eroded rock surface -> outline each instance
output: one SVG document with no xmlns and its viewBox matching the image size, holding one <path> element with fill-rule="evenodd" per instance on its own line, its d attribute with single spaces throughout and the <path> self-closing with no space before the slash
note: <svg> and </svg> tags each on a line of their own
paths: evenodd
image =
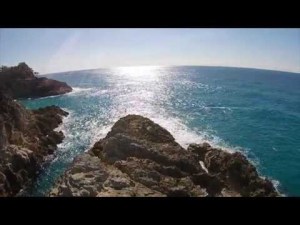
<svg viewBox="0 0 300 225">
<path fill-rule="evenodd" d="M 0 92 L 0 196 L 14 196 L 22 189 L 28 185 L 35 177 L 46 157 L 52 154 L 57 147 L 58 143 L 62 142 L 64 135 L 62 132 L 53 131 L 62 121 L 62 117 L 69 114 L 56 106 L 51 106 L 36 110 L 28 110 L 8 96 Z"/>
<path fill-rule="evenodd" d="M 190 145 L 187 150 L 181 147 L 167 130 L 161 127 L 147 118 L 136 115 L 129 115 L 116 122 L 106 137 L 96 143 L 92 149 L 76 158 L 70 167 L 58 181 L 49 194 L 51 196 L 172 196 L 195 196 L 199 197 L 210 196 L 278 196 L 278 194 L 270 181 L 259 176 L 254 166 L 240 153 L 231 154 L 220 149 L 213 148 L 207 143 Z"/>
</svg>

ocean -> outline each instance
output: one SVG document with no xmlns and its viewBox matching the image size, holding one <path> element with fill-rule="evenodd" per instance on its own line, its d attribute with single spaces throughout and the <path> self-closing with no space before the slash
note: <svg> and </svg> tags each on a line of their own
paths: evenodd
<svg viewBox="0 0 300 225">
<path fill-rule="evenodd" d="M 31 189 L 26 192 L 26 196 L 44 196 L 51 188 L 56 180 L 67 168 L 76 156 L 91 148 L 95 142 L 104 137 L 118 119 L 128 114 L 138 114 L 148 117 L 168 130 L 183 147 L 187 147 L 191 143 L 199 143 L 206 141 L 215 146 L 221 147 L 231 151 L 242 151 L 257 168 L 261 176 L 270 178 L 279 190 L 286 196 L 300 196 L 300 74 L 267 70 L 224 67 L 187 66 L 167 67 L 149 66 L 145 67 L 124 67 L 108 69 L 85 70 L 44 75 L 47 77 L 66 82 L 73 87 L 74 91 L 64 95 L 22 100 L 23 104 L 28 108 L 33 109 L 50 105 L 56 105 L 71 113 L 57 130 L 62 130 L 65 135 L 64 143 L 59 144 L 55 157 L 44 169 Z"/>
</svg>

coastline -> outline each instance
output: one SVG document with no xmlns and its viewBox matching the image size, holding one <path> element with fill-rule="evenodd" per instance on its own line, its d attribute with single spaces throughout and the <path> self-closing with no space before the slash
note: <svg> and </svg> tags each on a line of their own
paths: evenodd
<svg viewBox="0 0 300 225">
<path fill-rule="evenodd" d="M 263 179 L 257 172 L 256 168 L 240 153 L 229 153 L 211 146 L 207 143 L 189 145 L 187 149 L 181 147 L 168 131 L 144 117 L 136 115 L 127 115 L 117 121 L 105 137 L 96 143 L 89 151 L 76 156 L 73 162 L 58 180 L 50 192 L 50 196 L 108 196 L 112 197 L 123 196 L 190 196 L 198 197 L 213 196 L 221 196 L 225 197 L 232 196 L 281 196 L 268 179 Z M 202 168 L 205 163 L 205 169 Z"/>
<path fill-rule="evenodd" d="M 138 80 L 130 80 L 136 77 L 127 77 L 117 80 L 106 77 L 97 78 L 97 74 L 87 77 L 78 73 L 75 77 L 74 87 L 72 92 L 65 94 L 29 99 L 22 99 L 23 103 L 30 108 L 35 108 L 51 104 L 55 104 L 74 111 L 74 117 L 71 122 L 73 129 L 74 140 L 77 139 L 75 144 L 67 140 L 64 141 L 69 147 L 66 146 L 66 151 L 72 145 L 70 151 L 75 151 L 69 154 L 72 158 L 81 152 L 88 152 L 90 147 L 101 138 L 104 138 L 107 132 L 120 117 L 126 116 L 126 114 L 139 114 L 152 120 L 168 130 L 174 137 L 176 142 L 178 142 L 185 150 L 191 142 L 200 143 L 207 142 L 214 148 L 218 148 L 230 153 L 239 152 L 246 156 L 248 161 L 255 166 L 259 175 L 263 180 L 265 174 L 271 174 L 265 166 L 267 161 L 260 164 L 259 150 L 264 147 L 259 140 L 260 136 L 255 137 L 248 133 L 248 135 L 244 135 L 245 139 L 249 137 L 248 142 L 240 143 L 235 141 L 234 136 L 240 137 L 238 133 L 232 132 L 223 133 L 223 135 L 211 131 L 206 125 L 210 123 L 218 123 L 223 121 L 213 120 L 207 122 L 206 116 L 210 116 L 219 115 L 221 119 L 225 118 L 229 118 L 237 112 L 248 116 L 248 110 L 242 110 L 250 108 L 237 105 L 231 104 L 213 102 L 195 98 L 190 98 L 191 102 L 185 102 L 179 94 L 188 94 L 188 92 L 179 93 L 177 89 L 175 93 L 170 93 L 172 98 L 167 100 L 166 105 L 163 105 L 165 99 L 158 91 L 163 91 L 166 86 L 162 86 L 157 89 L 150 90 L 147 88 L 143 91 L 141 84 L 137 83 L 142 78 L 137 76 Z M 200 85 L 194 85 L 198 80 L 194 80 L 198 75 L 193 72 L 191 80 L 182 83 L 180 79 L 166 83 L 170 88 L 175 87 L 176 89 L 180 81 L 188 91 L 197 91 L 199 97 L 203 96 L 200 94 L 211 94 L 225 91 L 226 87 L 214 89 L 214 86 L 206 84 L 204 89 L 200 79 Z M 270 157 L 278 157 L 283 150 L 276 146 L 276 152 L 270 152 Z M 276 190 L 283 191 L 278 180 L 271 180 Z M 80 80 L 84 79 L 86 83 L 80 88 L 80 82 L 77 86 L 76 76 Z M 62 80 L 69 84 L 71 78 L 62 76 Z M 224 126 L 232 126 L 236 121 L 228 121 Z M 198 100 L 202 101 L 202 105 L 194 107 Z M 151 84 L 161 79 L 146 81 Z M 89 85 L 99 81 L 100 86 Z M 178 105 L 181 103 L 183 108 L 173 108 Z M 214 111 L 203 110 L 207 108 L 214 108 Z M 258 87 L 262 86 L 262 82 L 255 84 Z M 246 97 L 252 97 L 250 91 Z M 237 129 L 248 129 L 242 126 Z M 258 129 L 264 127 L 259 124 Z M 187 108 L 188 111 L 179 111 Z M 250 141 L 253 145 L 247 146 Z M 51 100 L 54 96 L 59 98 Z M 273 168 L 277 169 L 275 162 Z M 162 102 L 156 103 L 161 98 Z M 211 95 L 207 95 L 208 100 Z M 184 116 L 185 113 L 190 116 Z M 252 127 L 256 124 L 250 124 Z M 237 146 L 246 146 L 242 148 Z M 176 96 L 175 100 L 172 95 Z M 77 151 L 76 144 L 79 148 Z M 183 77 L 185 81 L 187 77 Z M 254 97 L 258 97 L 257 93 Z M 199 115 L 203 115 L 202 119 Z M 262 110 L 257 112 L 262 113 Z"/>
</svg>

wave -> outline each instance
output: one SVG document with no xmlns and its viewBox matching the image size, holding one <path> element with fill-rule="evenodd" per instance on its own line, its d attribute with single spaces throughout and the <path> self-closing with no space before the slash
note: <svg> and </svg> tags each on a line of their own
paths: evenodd
<svg viewBox="0 0 300 225">
<path fill-rule="evenodd" d="M 65 161 L 71 162 L 75 156 L 92 148 L 95 143 L 106 136 L 116 121 L 129 114 L 136 114 L 144 116 L 152 120 L 169 131 L 178 143 L 185 149 L 192 143 L 199 143 L 208 142 L 212 147 L 219 148 L 229 153 L 240 152 L 245 155 L 250 162 L 256 167 L 259 174 L 262 175 L 260 171 L 261 165 L 259 160 L 253 153 L 252 149 L 243 148 L 239 146 L 234 146 L 226 142 L 219 137 L 204 130 L 193 129 L 187 126 L 185 121 L 181 118 L 170 114 L 164 109 L 151 104 L 144 103 L 136 107 L 132 107 L 133 105 L 137 106 L 135 102 L 131 102 L 129 97 L 127 96 L 124 98 L 120 98 L 122 104 L 117 101 L 115 107 L 108 111 L 104 118 L 96 117 L 90 117 L 86 115 L 74 115 L 75 112 L 68 109 L 63 109 L 70 113 L 69 116 L 63 119 L 63 124 L 57 129 L 63 131 L 65 135 L 65 140 L 58 146 L 60 152 L 75 151 L 79 152 L 68 153 L 63 156 Z M 91 91 L 92 88 L 75 88 L 76 93 L 85 93 Z M 103 89 L 96 92 L 90 92 L 94 95 L 99 95 L 107 93 L 110 90 Z M 280 185 L 279 181 L 272 179 L 270 179 L 277 190 Z M 79 143 L 84 143 L 84 150 L 74 150 Z M 212 106 L 208 108 L 228 109 L 232 107 L 220 106 Z M 70 156 L 70 159 L 65 158 Z"/>
<path fill-rule="evenodd" d="M 261 164 L 259 158 L 256 157 L 251 149 L 245 148 L 238 146 L 234 146 L 226 142 L 219 137 L 215 135 L 210 134 L 205 131 L 196 131 L 186 126 L 184 122 L 180 118 L 170 117 L 159 116 L 150 118 L 151 119 L 169 131 L 175 139 L 175 141 L 179 143 L 182 147 L 186 149 L 190 144 L 195 143 L 201 143 L 205 142 L 209 143 L 212 147 L 221 149 L 229 153 L 239 152 L 246 156 L 247 160 L 256 167 L 256 169 L 261 178 L 266 178 L 262 175 L 261 168 Z M 273 184 L 276 190 L 280 192 L 281 183 L 277 180 L 271 177 L 267 177 Z M 204 167 L 204 164 L 200 166 Z"/>
<path fill-rule="evenodd" d="M 59 95 L 54 95 L 42 97 L 38 97 L 30 98 L 20 99 L 23 100 L 38 100 L 52 98 L 58 97 L 66 94 L 61 94 Z"/>
<path fill-rule="evenodd" d="M 244 109 L 242 110 L 246 109 L 246 110 L 250 109 L 249 107 L 245 107 L 229 106 L 202 106 L 201 108 L 206 110 L 213 109 L 221 109 L 230 110 L 230 111 L 234 109 Z M 252 109 L 254 110 L 257 109 L 253 107 Z"/>
<path fill-rule="evenodd" d="M 85 149 L 85 153 L 86 152 L 92 148 L 96 142 L 97 142 L 101 139 L 104 138 L 111 129 L 111 127 L 114 125 L 110 124 L 112 125 L 102 126 L 102 127 L 97 129 L 96 127 L 94 131 L 92 131 L 92 136 L 91 141 L 87 148 Z"/>
<path fill-rule="evenodd" d="M 72 110 L 65 108 L 61 108 L 65 111 L 69 113 L 68 116 L 64 117 L 63 116 L 62 122 L 58 127 L 53 130 L 58 132 L 61 131 L 62 131 L 65 137 L 62 143 L 61 143 L 57 145 L 58 149 L 64 149 L 66 148 L 68 144 L 68 140 L 70 137 L 70 130 L 68 129 L 73 122 L 73 116 L 74 112 Z"/>
<path fill-rule="evenodd" d="M 276 191 L 280 193 L 281 197 L 286 197 L 287 195 L 281 192 L 280 191 L 281 187 L 281 183 L 277 180 L 273 179 L 270 179 L 270 180 L 275 188 L 276 190 Z"/>
<path fill-rule="evenodd" d="M 65 95 L 72 95 L 70 96 L 74 95 L 77 95 L 79 93 L 88 92 L 92 90 L 94 88 L 86 88 L 76 87 L 72 87 L 73 90 Z"/>
<path fill-rule="evenodd" d="M 71 110 L 63 108 L 63 110 L 68 111 L 69 115 L 63 118 L 63 123 L 55 130 L 64 132 L 65 138 L 62 143 L 58 145 L 58 156 L 51 162 L 60 164 L 62 160 L 67 163 L 71 163 L 76 156 L 89 150 L 96 142 L 105 137 L 111 128 L 118 119 L 128 114 L 142 114 L 169 131 L 178 143 L 186 149 L 191 143 L 200 143 L 207 142 L 214 147 L 218 148 L 231 153 L 239 151 L 243 153 L 251 163 L 255 165 L 259 174 L 261 175 L 259 167 L 259 161 L 254 157 L 249 157 L 249 152 L 252 152 L 248 149 L 242 148 L 238 146 L 231 146 L 220 138 L 205 131 L 193 130 L 186 125 L 182 119 L 173 116 L 169 116 L 166 112 L 160 113 L 155 112 L 148 109 L 148 110 L 142 113 L 139 113 L 133 109 L 126 113 L 119 109 L 109 121 L 105 124 L 102 123 L 99 118 L 94 118 L 90 120 L 84 116 L 73 115 L 76 113 Z M 280 182 L 274 179 L 270 179 L 277 191 L 280 186 Z M 83 150 L 77 150 L 78 143 L 86 143 Z M 49 171 L 49 176 L 56 176 Z M 204 164 L 200 166 L 204 167 Z"/>
</svg>

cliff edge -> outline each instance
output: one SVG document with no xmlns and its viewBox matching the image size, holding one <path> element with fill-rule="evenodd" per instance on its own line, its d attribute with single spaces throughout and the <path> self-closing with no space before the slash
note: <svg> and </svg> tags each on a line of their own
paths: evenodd
<svg viewBox="0 0 300 225">
<path fill-rule="evenodd" d="M 56 106 L 51 106 L 34 110 L 27 110 L 22 105 L 15 101 L 9 96 L 0 92 L 0 197 L 9 196 L 14 196 L 31 183 L 31 182 L 36 176 L 47 156 L 53 154 L 58 144 L 63 140 L 64 136 L 62 132 L 54 131 L 62 121 L 62 117 L 66 116 L 69 114 Z"/>
</svg>

